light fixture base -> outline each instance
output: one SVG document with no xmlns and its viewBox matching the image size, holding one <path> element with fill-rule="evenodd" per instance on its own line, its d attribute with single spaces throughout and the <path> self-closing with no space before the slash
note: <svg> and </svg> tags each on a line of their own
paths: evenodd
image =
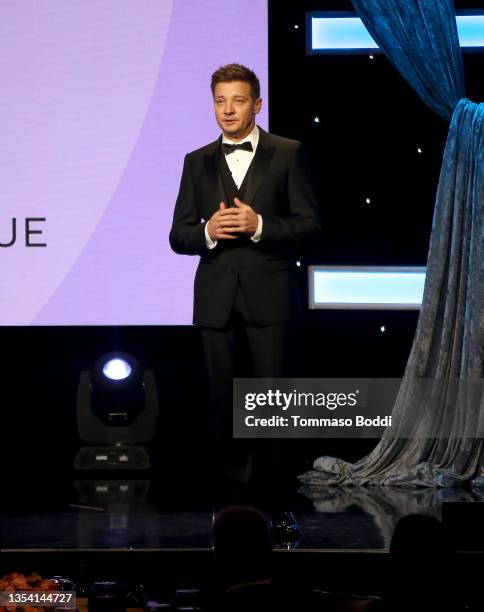
<svg viewBox="0 0 484 612">
<path fill-rule="evenodd" d="M 77 470 L 145 470 L 150 469 L 150 462 L 148 454 L 144 446 L 101 446 L 81 447 L 76 454 L 74 461 L 74 468 Z"/>
</svg>

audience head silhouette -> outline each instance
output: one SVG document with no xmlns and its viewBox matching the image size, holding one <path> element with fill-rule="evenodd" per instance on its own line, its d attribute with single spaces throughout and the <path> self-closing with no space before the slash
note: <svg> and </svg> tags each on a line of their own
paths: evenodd
<svg viewBox="0 0 484 612">
<path fill-rule="evenodd" d="M 424 515 L 413 514 L 404 517 L 397 523 L 392 538 L 390 549 L 392 558 L 396 563 L 401 562 L 405 563 L 411 559 L 413 565 L 429 567 L 436 567 L 447 562 L 451 553 L 451 549 L 445 528 L 435 517 Z M 435 563 L 428 565 L 431 560 Z"/>
<path fill-rule="evenodd" d="M 213 528 L 214 549 L 217 560 L 223 564 L 224 569 L 232 574 L 234 579 L 245 579 L 258 578 L 267 574 L 267 568 L 271 550 L 268 523 L 263 513 L 255 508 L 247 506 L 232 506 L 221 511 L 216 515 Z"/>
<path fill-rule="evenodd" d="M 455 587 L 455 572 L 452 549 L 446 530 L 439 520 L 431 516 L 413 514 L 403 517 L 396 525 L 390 546 L 391 560 L 391 572 L 381 606 L 374 609 L 397 612 L 407 610 L 418 612 L 433 610 L 446 610 L 449 604 L 454 611 L 460 610 L 458 593 Z"/>
</svg>

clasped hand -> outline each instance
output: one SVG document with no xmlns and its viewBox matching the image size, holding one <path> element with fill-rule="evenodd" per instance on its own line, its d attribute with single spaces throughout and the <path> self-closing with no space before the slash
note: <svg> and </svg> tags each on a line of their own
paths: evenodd
<svg viewBox="0 0 484 612">
<path fill-rule="evenodd" d="M 241 234 L 246 234 L 253 235 L 257 229 L 258 223 L 258 216 L 250 206 L 242 202 L 238 198 L 234 198 L 234 207 L 227 207 L 224 202 L 220 202 L 220 206 L 218 211 L 214 213 L 208 222 L 208 233 L 211 239 L 215 241 L 222 239 L 235 239 Z"/>
</svg>

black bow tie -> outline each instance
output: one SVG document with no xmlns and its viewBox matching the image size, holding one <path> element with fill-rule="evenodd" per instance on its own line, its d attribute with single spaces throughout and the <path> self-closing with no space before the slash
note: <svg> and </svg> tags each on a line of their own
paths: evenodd
<svg viewBox="0 0 484 612">
<path fill-rule="evenodd" d="M 239 144 L 231 144 L 223 142 L 222 145 L 224 154 L 228 155 L 229 154 L 233 152 L 237 149 L 245 150 L 248 151 L 252 152 L 254 150 L 250 141 L 246 141 Z"/>
</svg>

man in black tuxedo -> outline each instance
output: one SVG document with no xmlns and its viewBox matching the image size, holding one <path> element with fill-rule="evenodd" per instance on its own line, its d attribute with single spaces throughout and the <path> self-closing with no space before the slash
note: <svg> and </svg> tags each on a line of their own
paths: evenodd
<svg viewBox="0 0 484 612">
<path fill-rule="evenodd" d="M 242 331 L 249 350 L 253 377 L 285 377 L 291 348 L 291 329 L 299 304 L 293 249 L 318 235 L 320 231 L 318 205 L 304 151 L 300 142 L 267 133 L 254 122 L 262 104 L 259 81 L 251 70 L 236 63 L 219 68 L 212 76 L 211 84 L 216 120 L 223 133 L 217 140 L 186 155 L 170 236 L 171 247 L 176 253 L 200 256 L 195 282 L 193 323 L 201 327 L 214 419 L 214 429 L 224 470 L 240 481 L 246 481 L 250 474 L 250 456 L 236 446 L 241 440 L 232 440 L 232 386 Z"/>
</svg>

